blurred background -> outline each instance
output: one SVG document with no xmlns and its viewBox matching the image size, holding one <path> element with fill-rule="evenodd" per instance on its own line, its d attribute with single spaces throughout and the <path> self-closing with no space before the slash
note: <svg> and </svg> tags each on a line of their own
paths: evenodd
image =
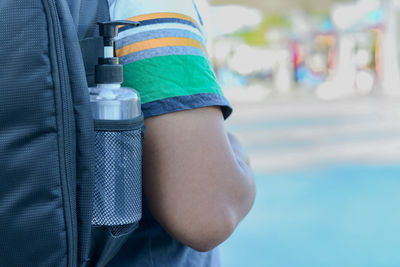
<svg viewBox="0 0 400 267">
<path fill-rule="evenodd" d="M 345 1 L 323 0 L 210 0 L 211 9 L 204 19 L 209 35 L 209 49 L 218 78 L 235 111 L 227 122 L 229 130 L 236 134 L 250 154 L 257 184 L 257 195 L 254 207 L 235 233 L 221 248 L 222 264 L 227 267 L 291 266 L 400 266 L 400 67 L 400 0 L 353 0 Z"/>
</svg>

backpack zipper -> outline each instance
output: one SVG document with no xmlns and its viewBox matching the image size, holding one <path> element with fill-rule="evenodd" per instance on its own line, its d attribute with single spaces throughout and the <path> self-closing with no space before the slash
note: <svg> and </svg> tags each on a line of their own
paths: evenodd
<svg viewBox="0 0 400 267">
<path fill-rule="evenodd" d="M 66 225 L 67 237 L 68 261 L 68 266 L 77 266 L 77 227 L 76 208 L 74 208 L 72 203 L 77 203 L 72 199 L 75 191 L 73 182 L 74 178 L 74 173 L 72 169 L 73 163 L 73 146 L 74 142 L 72 141 L 73 135 L 72 130 L 74 129 L 73 124 L 73 111 L 68 83 L 67 70 L 62 31 L 56 4 L 54 0 L 45 0 L 44 3 L 48 10 L 49 18 L 49 31 L 50 35 L 49 39 L 50 45 L 50 56 L 55 63 L 56 72 L 59 92 L 55 94 L 57 98 L 57 113 L 61 114 L 61 120 L 62 126 L 61 130 L 62 138 L 60 144 L 60 164 L 62 191 L 64 206 L 64 213 Z M 53 84 L 57 89 L 57 83 Z"/>
</svg>

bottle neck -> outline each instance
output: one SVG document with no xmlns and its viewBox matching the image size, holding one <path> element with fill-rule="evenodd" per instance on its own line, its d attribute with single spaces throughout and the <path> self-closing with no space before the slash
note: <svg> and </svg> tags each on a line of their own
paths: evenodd
<svg viewBox="0 0 400 267">
<path fill-rule="evenodd" d="M 117 83 L 114 83 L 110 84 L 98 84 L 97 87 L 100 91 L 99 95 L 98 96 L 99 99 L 108 100 L 114 100 L 118 97 L 118 93 L 114 90 L 118 90 L 121 88 L 121 84 Z"/>
<path fill-rule="evenodd" d="M 117 89 L 121 88 L 121 84 L 119 83 L 114 83 L 110 84 L 97 84 L 97 88 L 102 89 Z"/>
</svg>

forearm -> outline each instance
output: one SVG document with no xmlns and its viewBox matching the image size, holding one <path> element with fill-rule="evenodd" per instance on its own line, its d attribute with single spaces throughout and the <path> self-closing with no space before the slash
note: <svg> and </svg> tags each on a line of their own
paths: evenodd
<svg viewBox="0 0 400 267">
<path fill-rule="evenodd" d="M 228 133 L 228 139 L 232 150 L 233 156 L 236 161 L 235 172 L 234 170 L 235 175 L 229 181 L 225 181 L 230 184 L 228 185 L 222 186 L 224 193 L 230 196 L 226 201 L 227 201 L 226 205 L 230 207 L 236 216 L 235 217 L 235 225 L 237 225 L 247 214 L 251 208 L 254 202 L 255 196 L 255 185 L 252 171 L 250 167 L 250 162 L 249 158 L 242 148 L 237 139 L 232 134 Z"/>
<path fill-rule="evenodd" d="M 237 163 L 238 173 L 239 174 L 237 178 L 232 180 L 236 189 L 237 193 L 232 195 L 233 199 L 231 205 L 236 209 L 237 219 L 238 224 L 247 214 L 251 208 L 254 202 L 255 198 L 255 184 L 248 156 L 246 155 L 234 136 L 229 134 L 230 143 Z"/>
</svg>

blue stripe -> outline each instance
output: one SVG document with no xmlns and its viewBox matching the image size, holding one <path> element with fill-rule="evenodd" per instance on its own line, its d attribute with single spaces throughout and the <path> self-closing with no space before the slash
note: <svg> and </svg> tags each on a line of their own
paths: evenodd
<svg viewBox="0 0 400 267">
<path fill-rule="evenodd" d="M 188 110 L 205 107 L 216 106 L 221 107 L 222 114 L 225 120 L 229 117 L 232 112 L 232 108 L 229 104 L 225 97 L 215 93 L 202 93 L 186 96 L 181 96 L 168 98 L 147 103 L 142 105 L 142 109 L 145 118 L 161 115 L 178 111 Z"/>
<path fill-rule="evenodd" d="M 116 41 L 116 49 L 119 49 L 127 45 L 138 42 L 157 38 L 170 37 L 181 37 L 190 38 L 196 40 L 200 42 L 205 46 L 205 44 L 204 39 L 200 36 L 199 35 L 187 30 L 177 29 L 160 29 L 156 30 L 146 31 L 130 35 L 127 36 Z"/>
<path fill-rule="evenodd" d="M 183 24 L 188 25 L 201 31 L 198 26 L 194 23 L 193 22 L 182 19 L 174 18 L 161 18 L 159 19 L 152 19 L 148 20 L 140 21 L 140 26 L 144 26 L 148 25 L 166 23 L 179 23 Z M 122 32 L 130 29 L 134 27 L 132 26 L 129 25 L 119 28 L 119 32 Z"/>
<path fill-rule="evenodd" d="M 190 55 L 201 56 L 208 59 L 208 57 L 203 50 L 195 47 L 187 46 L 168 46 L 166 47 L 162 47 L 149 49 L 130 54 L 120 57 L 121 64 L 128 64 L 137 61 L 160 56 L 177 55 Z"/>
<path fill-rule="evenodd" d="M 192 0 L 192 2 L 194 6 L 196 12 L 200 23 L 202 27 L 203 25 L 204 27 L 204 24 L 201 16 L 199 11 L 198 10 L 197 6 L 194 1 L 195 0 Z"/>
</svg>

